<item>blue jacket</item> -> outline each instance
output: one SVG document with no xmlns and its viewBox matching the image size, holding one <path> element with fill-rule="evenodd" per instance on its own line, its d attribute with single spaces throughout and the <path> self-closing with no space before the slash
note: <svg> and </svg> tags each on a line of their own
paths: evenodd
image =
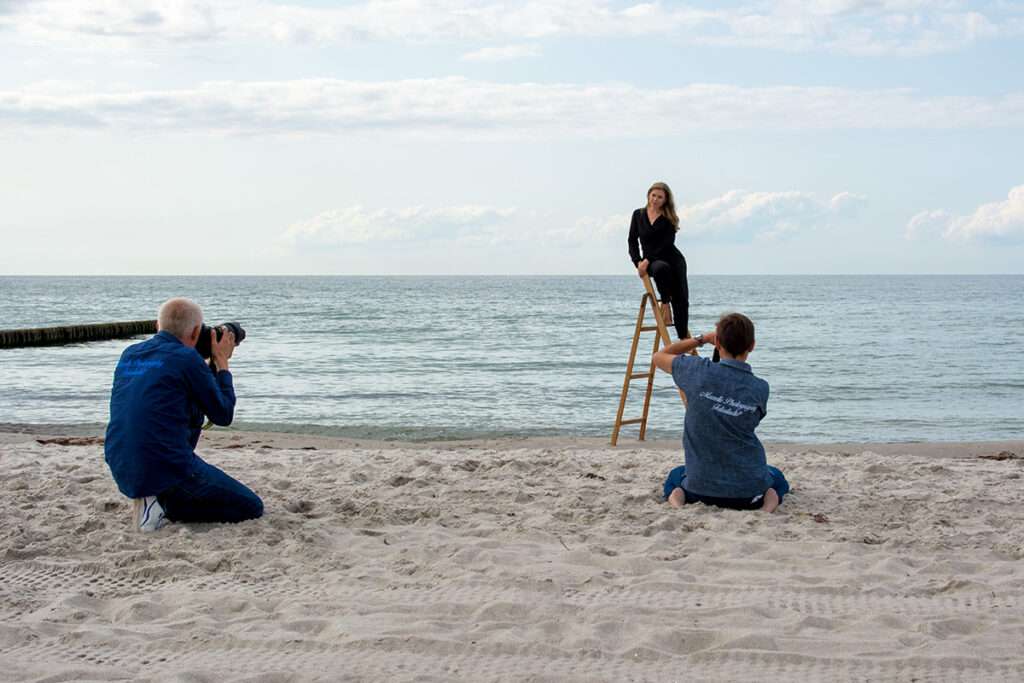
<svg viewBox="0 0 1024 683">
<path fill-rule="evenodd" d="M 162 330 L 154 337 L 125 349 L 115 370 L 105 442 L 105 459 L 121 492 L 131 498 L 156 495 L 177 484 L 190 475 L 197 458 L 194 452 L 206 415 L 217 425 L 230 425 L 236 400 L 230 372 L 221 370 L 215 375 L 196 350 L 186 346 L 172 334 Z"/>
</svg>

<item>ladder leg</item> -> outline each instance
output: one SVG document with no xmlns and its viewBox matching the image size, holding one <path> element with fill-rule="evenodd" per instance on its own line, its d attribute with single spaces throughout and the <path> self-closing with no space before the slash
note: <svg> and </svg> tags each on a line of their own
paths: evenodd
<svg viewBox="0 0 1024 683">
<path fill-rule="evenodd" d="M 627 363 L 626 371 L 621 395 L 611 439 L 611 445 L 616 446 L 620 430 L 634 364 L 647 304 L 648 298 L 646 294 L 642 299 L 638 315 L 630 353 Z M 641 435 L 646 425 L 646 406 L 645 404 L 644 420 L 641 424 Z"/>
<path fill-rule="evenodd" d="M 663 341 L 665 346 L 668 346 L 671 342 L 670 336 L 661 314 L 660 308 L 657 304 L 657 300 L 649 277 L 645 276 L 643 282 L 648 295 L 655 301 L 654 310 L 655 308 L 655 316 L 658 329 L 658 335 Z M 687 399 L 685 393 L 679 388 L 679 394 L 684 406 L 688 405 Z M 695 349 L 691 355 L 698 355 Z M 652 364 L 652 373 L 654 368 Z M 658 350 L 656 345 L 655 351 Z M 689 329 L 687 333 L 689 336 Z"/>
<path fill-rule="evenodd" d="M 652 396 L 655 373 L 657 369 L 654 363 L 653 354 L 657 352 L 661 346 L 661 339 L 659 335 L 655 335 L 654 340 L 649 375 L 646 387 L 639 438 L 640 441 L 645 440 L 650 401 Z M 653 305 L 658 307 L 656 300 Z"/>
<path fill-rule="evenodd" d="M 669 345 L 671 341 L 666 325 L 664 321 L 653 286 L 648 276 L 644 276 L 643 281 L 647 294 L 655 304 L 652 307 L 654 311 L 657 328 L 657 333 L 661 338 L 665 346 Z"/>
</svg>

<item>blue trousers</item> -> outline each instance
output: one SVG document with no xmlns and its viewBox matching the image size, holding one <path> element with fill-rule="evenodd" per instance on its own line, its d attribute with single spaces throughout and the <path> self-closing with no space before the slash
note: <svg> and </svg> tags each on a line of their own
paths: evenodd
<svg viewBox="0 0 1024 683">
<path fill-rule="evenodd" d="M 180 483 L 166 490 L 157 496 L 158 501 L 164 509 L 167 518 L 173 522 L 213 523 L 222 522 L 232 523 L 260 517 L 263 513 L 263 502 L 253 491 L 218 468 L 203 461 L 197 457 L 197 465 L 190 476 Z"/>
<path fill-rule="evenodd" d="M 685 466 L 680 466 L 671 470 L 663 486 L 663 495 L 666 500 L 675 488 L 682 488 L 686 495 L 686 503 L 697 502 L 703 502 L 724 507 L 735 507 L 727 503 L 733 501 L 742 509 L 741 504 L 742 499 L 731 499 L 702 496 L 686 491 L 684 484 L 686 470 Z M 771 487 L 778 493 L 780 504 L 785 494 L 789 492 L 790 486 L 783 474 L 778 468 L 767 466 L 773 480 Z"/>
</svg>

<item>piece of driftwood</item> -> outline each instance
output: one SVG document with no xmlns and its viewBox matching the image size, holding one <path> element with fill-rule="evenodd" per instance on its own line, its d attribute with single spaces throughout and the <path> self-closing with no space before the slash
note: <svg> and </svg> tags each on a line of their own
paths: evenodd
<svg viewBox="0 0 1024 683">
<path fill-rule="evenodd" d="M 994 460 L 999 461 L 1024 459 L 1022 456 L 1010 451 L 1000 451 L 1000 453 L 983 455 L 976 456 L 982 459 Z"/>
<path fill-rule="evenodd" d="M 89 436 L 83 437 L 63 437 L 41 438 L 36 439 L 37 443 L 44 445 L 103 445 L 105 441 L 105 437 Z"/>
</svg>

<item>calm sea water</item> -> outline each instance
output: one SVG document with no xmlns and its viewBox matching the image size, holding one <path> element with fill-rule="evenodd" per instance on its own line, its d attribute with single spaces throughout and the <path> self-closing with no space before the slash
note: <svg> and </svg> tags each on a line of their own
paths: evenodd
<svg viewBox="0 0 1024 683">
<path fill-rule="evenodd" d="M 512 435 L 610 435 L 642 288 L 635 276 L 601 277 L 0 277 L 0 329 L 152 318 L 159 303 L 172 296 L 187 295 L 203 305 L 208 322 L 241 321 L 249 335 L 231 362 L 239 398 L 235 426 L 391 439 L 425 439 Z M 692 276 L 691 329 L 708 331 L 722 311 L 746 312 L 757 324 L 758 344 L 750 363 L 772 386 L 768 415 L 759 429 L 763 439 L 807 442 L 1024 439 L 1024 276 Z M 130 339 L 50 348 L 0 350 L 0 423 L 105 423 L 113 368 Z M 668 375 L 659 375 L 649 426 L 654 438 L 679 437 L 684 411 Z M 639 415 L 642 383 L 637 383 L 626 417 Z M 634 427 L 625 429 L 623 440 L 635 438 Z M 654 343 L 648 332 L 641 349 Z"/>
</svg>

